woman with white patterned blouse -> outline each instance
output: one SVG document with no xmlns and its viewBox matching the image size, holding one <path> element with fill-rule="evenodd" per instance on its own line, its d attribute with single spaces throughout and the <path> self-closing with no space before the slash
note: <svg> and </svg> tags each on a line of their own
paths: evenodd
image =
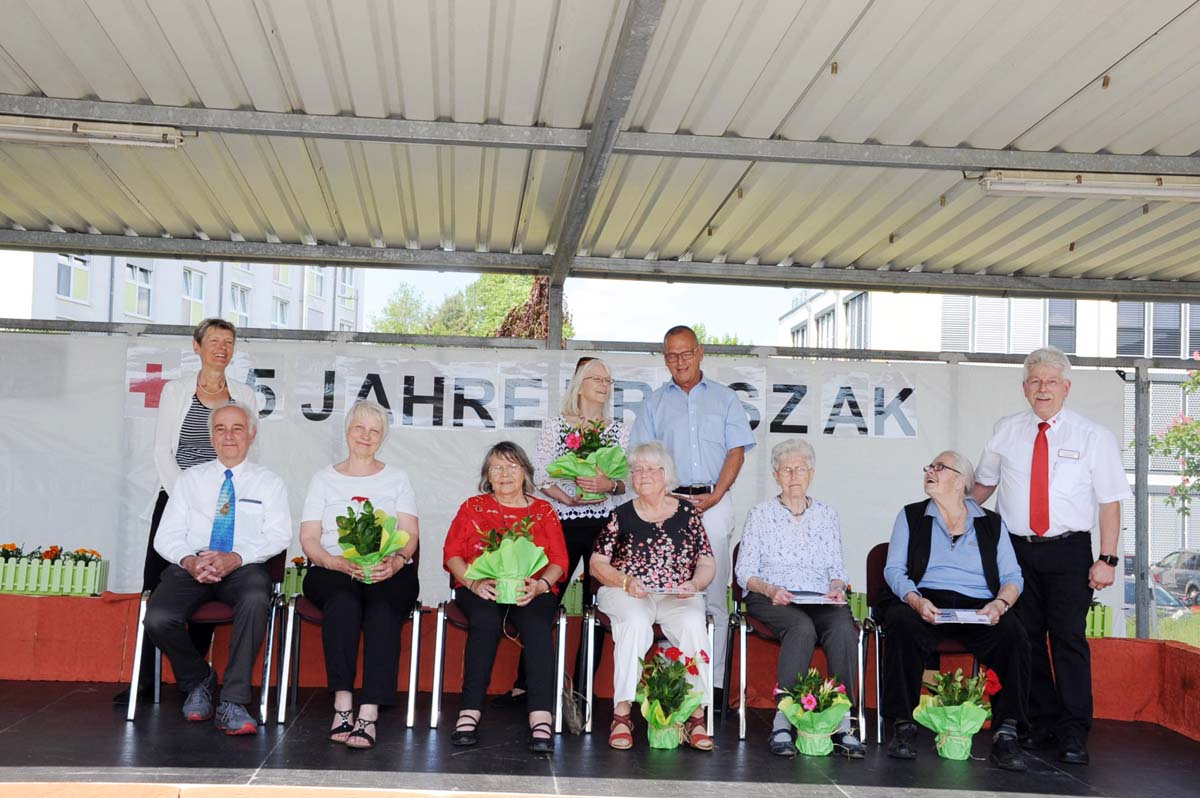
<svg viewBox="0 0 1200 798">
<path fill-rule="evenodd" d="M 859 699 L 852 693 L 857 680 L 857 631 L 845 598 L 847 577 L 843 560 L 839 516 L 831 507 L 807 495 L 815 467 L 815 452 L 810 444 L 800 439 L 788 439 L 777 444 L 771 452 L 773 473 L 781 494 L 753 507 L 747 515 L 737 561 L 736 578 L 747 595 L 747 609 L 751 615 L 767 624 L 782 639 L 777 668 L 777 685 L 787 689 L 808 670 L 815 646 L 819 642 L 825 652 L 830 673 L 847 686 L 852 702 Z M 779 756 L 795 756 L 791 725 L 781 712 L 776 713 L 769 741 L 770 750 Z M 864 758 L 866 747 L 852 734 L 849 710 L 833 740 L 837 751 L 851 758 Z M 831 600 L 838 603 L 802 603 L 806 598 Z"/>
</svg>

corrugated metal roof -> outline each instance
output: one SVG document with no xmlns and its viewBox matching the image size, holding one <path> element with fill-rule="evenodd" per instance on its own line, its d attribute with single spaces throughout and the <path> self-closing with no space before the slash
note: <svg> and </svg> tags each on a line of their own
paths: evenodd
<svg viewBox="0 0 1200 798">
<path fill-rule="evenodd" d="M 667 0 L 623 125 L 628 129 L 673 134 L 1022 150 L 1190 155 L 1200 152 L 1200 6 L 1191 0 L 1001 0 L 965 3 L 951 0 Z M 235 0 L 0 0 L 0 94 L 191 107 L 581 129 L 594 119 L 629 3 L 616 0 L 459 0 L 455 2 Z M 31 230 L 510 253 L 551 253 L 569 205 L 583 152 L 408 144 L 201 132 L 177 150 L 0 144 L 0 226 Z M 1181 202 L 987 197 L 967 178 L 953 171 L 614 155 L 585 227 L 580 253 L 604 257 L 1076 277 L 1199 278 L 1200 205 Z"/>
</svg>

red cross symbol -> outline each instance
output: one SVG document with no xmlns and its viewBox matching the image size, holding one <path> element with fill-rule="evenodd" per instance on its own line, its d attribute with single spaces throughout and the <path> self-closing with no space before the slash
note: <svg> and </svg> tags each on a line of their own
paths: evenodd
<svg viewBox="0 0 1200 798">
<path fill-rule="evenodd" d="M 159 408 L 160 396 L 166 381 L 161 376 L 163 368 L 162 364 L 154 363 L 147 363 L 146 368 L 147 376 L 143 379 L 137 379 L 130 383 L 129 393 L 144 393 L 144 408 Z"/>
</svg>

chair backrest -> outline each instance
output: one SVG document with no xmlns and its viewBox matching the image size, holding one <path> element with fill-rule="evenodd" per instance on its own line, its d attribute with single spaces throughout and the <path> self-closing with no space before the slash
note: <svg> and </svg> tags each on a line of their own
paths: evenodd
<svg viewBox="0 0 1200 798">
<path fill-rule="evenodd" d="M 885 542 L 873 546 L 867 555 L 866 566 L 867 596 L 869 605 L 874 605 L 880 600 L 882 591 L 887 587 L 884 578 L 884 569 L 887 559 L 889 544 Z"/>
<path fill-rule="evenodd" d="M 732 599 L 737 604 L 743 603 L 745 596 L 737 578 L 737 565 L 740 546 L 740 542 L 734 546 L 732 553 L 731 576 Z"/>
<path fill-rule="evenodd" d="M 286 557 L 287 553 L 286 549 L 269 559 L 266 564 L 272 584 L 279 584 L 283 582 L 284 578 L 287 561 Z"/>
</svg>

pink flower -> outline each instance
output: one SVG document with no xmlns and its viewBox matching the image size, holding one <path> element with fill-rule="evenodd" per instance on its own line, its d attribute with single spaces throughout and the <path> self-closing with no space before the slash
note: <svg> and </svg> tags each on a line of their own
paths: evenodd
<svg viewBox="0 0 1200 798">
<path fill-rule="evenodd" d="M 815 696 L 810 693 L 804 695 L 801 701 L 801 704 L 804 709 L 808 711 L 812 711 L 816 709 L 818 705 L 818 702 Z"/>
<path fill-rule="evenodd" d="M 840 684 L 836 687 L 836 692 L 844 694 L 845 692 L 846 694 L 846 688 L 844 685 Z"/>
<path fill-rule="evenodd" d="M 1187 424 L 1192 424 L 1193 422 L 1192 417 L 1186 415 L 1182 415 L 1180 419 L 1182 423 Z"/>
<path fill-rule="evenodd" d="M 1192 357 L 1193 360 L 1197 360 L 1200 361 L 1200 350 L 1198 350 L 1193 352 Z"/>
<path fill-rule="evenodd" d="M 1171 487 L 1169 492 L 1171 496 L 1177 495 L 1177 488 L 1175 487 Z"/>
<path fill-rule="evenodd" d="M 580 448 L 582 441 L 581 436 L 576 432 L 570 432 L 564 440 L 564 443 L 568 449 L 575 451 Z"/>
</svg>

